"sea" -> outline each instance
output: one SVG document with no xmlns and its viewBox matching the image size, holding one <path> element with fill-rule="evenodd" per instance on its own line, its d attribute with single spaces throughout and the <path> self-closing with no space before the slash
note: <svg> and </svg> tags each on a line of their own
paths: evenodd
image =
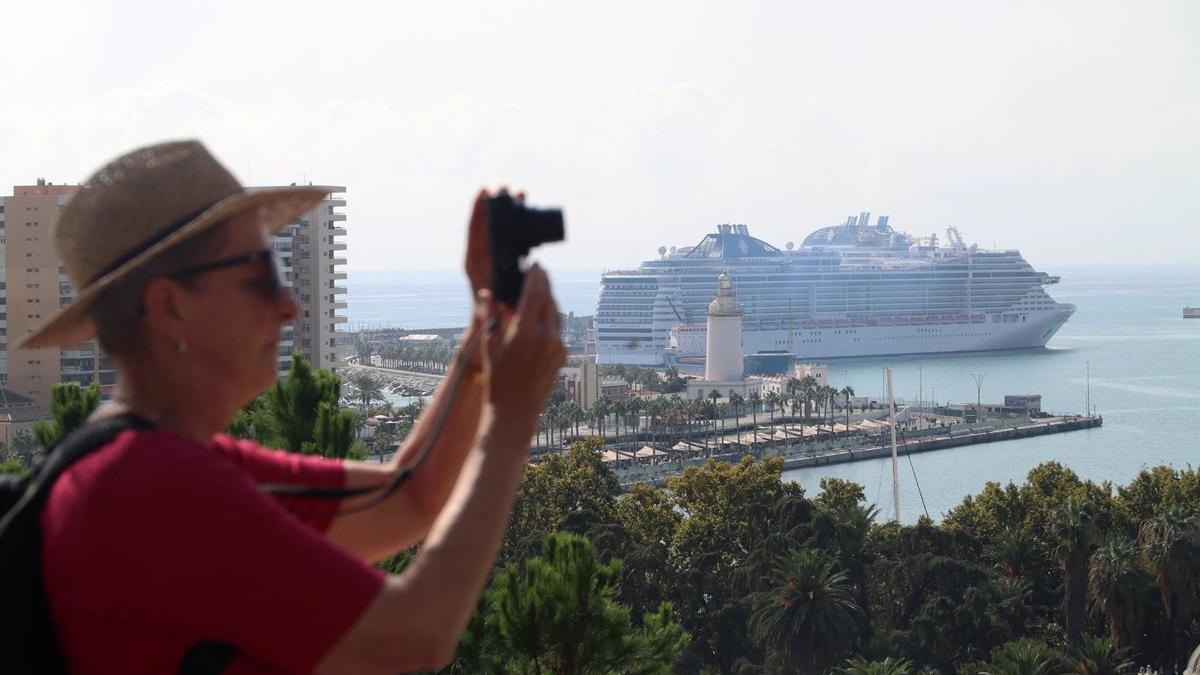
<svg viewBox="0 0 1200 675">
<path fill-rule="evenodd" d="M 964 402 L 977 400 L 976 377 L 983 383 L 978 394 L 983 401 L 999 401 L 1007 394 L 1041 393 L 1045 411 L 1082 414 L 1088 404 L 1105 421 L 1101 428 L 931 452 L 900 458 L 900 521 L 909 524 L 925 513 L 936 520 L 989 481 L 1021 483 L 1030 469 L 1045 461 L 1056 460 L 1086 479 L 1123 485 L 1143 469 L 1162 464 L 1177 468 L 1200 466 L 1200 319 L 1182 319 L 1183 306 L 1200 306 L 1200 267 L 1079 267 L 1055 267 L 1063 281 L 1046 289 L 1056 300 L 1076 304 L 1076 313 L 1044 349 L 948 355 L 829 360 L 830 383 L 839 389 L 848 383 L 859 396 L 883 397 L 883 366 L 892 367 L 895 396 L 909 401 Z M 368 272 L 351 272 L 348 279 L 348 316 L 352 328 L 393 326 L 416 329 L 463 326 L 470 311 L 469 292 L 460 272 Z M 820 479 L 829 475 L 863 484 L 867 498 L 879 507 L 881 520 L 894 518 L 890 458 L 786 472 L 785 478 L 800 482 L 812 496 L 818 495 Z M 599 288 L 600 270 L 550 270 L 560 310 L 586 316 L 594 313 Z"/>
</svg>

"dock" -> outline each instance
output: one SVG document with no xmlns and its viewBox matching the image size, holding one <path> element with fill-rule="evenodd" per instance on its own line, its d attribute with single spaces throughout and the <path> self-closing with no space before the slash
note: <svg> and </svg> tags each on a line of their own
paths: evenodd
<svg viewBox="0 0 1200 675">
<path fill-rule="evenodd" d="M 790 470 L 891 457 L 891 447 L 889 442 L 865 444 L 846 442 L 854 439 L 836 439 L 832 441 L 817 443 L 797 443 L 748 451 L 722 454 L 620 469 L 616 471 L 622 487 L 644 482 L 662 486 L 668 478 L 679 474 L 689 466 L 699 466 L 711 459 L 735 463 L 745 456 L 760 458 L 778 456 L 783 458 L 784 470 Z M 978 444 L 1018 439 L 1102 427 L 1102 416 L 1071 415 L 1029 421 L 1011 426 L 960 428 L 947 432 L 908 438 L 897 445 L 897 455 L 907 455 Z"/>
</svg>

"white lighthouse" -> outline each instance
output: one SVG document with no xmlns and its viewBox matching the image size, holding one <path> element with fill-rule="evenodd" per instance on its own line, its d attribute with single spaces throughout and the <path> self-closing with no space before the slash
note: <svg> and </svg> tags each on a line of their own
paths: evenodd
<svg viewBox="0 0 1200 675">
<path fill-rule="evenodd" d="M 742 321 L 743 311 L 737 304 L 731 280 L 727 273 L 722 273 L 718 279 L 717 295 L 710 305 L 707 314 L 707 335 L 705 380 L 725 382 L 741 381 L 743 377 Z"/>
</svg>

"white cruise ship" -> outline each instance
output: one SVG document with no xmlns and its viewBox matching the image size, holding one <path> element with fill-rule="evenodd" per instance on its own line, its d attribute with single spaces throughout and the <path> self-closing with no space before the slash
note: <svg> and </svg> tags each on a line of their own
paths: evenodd
<svg viewBox="0 0 1200 675">
<path fill-rule="evenodd" d="M 596 313 L 596 362 L 652 365 L 703 358 L 706 337 L 705 312 L 715 293 L 719 273 L 728 272 L 743 310 L 743 352 L 786 351 L 803 360 L 886 355 L 944 353 L 1043 347 L 1075 311 L 1075 306 L 1056 302 L 1043 289 L 1060 279 L 1033 269 L 1016 250 L 986 250 L 964 244 L 956 228 L 947 229 L 947 241 L 939 243 L 936 235 L 921 240 L 892 229 L 885 215 L 871 226 L 867 212 L 838 225 L 822 228 L 809 235 L 798 249 L 790 243 L 782 250 L 751 236 L 746 225 L 720 225 L 694 246 L 659 251 L 660 258 L 646 261 L 638 269 L 605 271 Z"/>
</svg>

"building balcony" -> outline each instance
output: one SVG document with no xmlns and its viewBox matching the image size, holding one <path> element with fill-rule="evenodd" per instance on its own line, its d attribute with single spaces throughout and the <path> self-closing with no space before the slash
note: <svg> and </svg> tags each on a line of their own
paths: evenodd
<svg viewBox="0 0 1200 675">
<path fill-rule="evenodd" d="M 340 227 L 331 227 L 331 234 L 334 236 L 343 236 L 347 234 L 346 228 Z"/>
<path fill-rule="evenodd" d="M 331 207 L 338 207 L 347 205 L 344 199 L 337 198 L 339 199 L 330 199 L 328 205 Z"/>
<path fill-rule="evenodd" d="M 334 302 L 331 306 L 332 310 L 345 309 L 348 307 L 348 303 L 344 302 Z"/>
<path fill-rule="evenodd" d="M 333 242 L 331 248 L 335 251 L 342 251 L 347 250 L 347 244 L 343 242 Z"/>
<path fill-rule="evenodd" d="M 331 317 L 331 321 L 336 324 L 341 324 L 348 323 L 348 317 L 342 316 L 335 316 Z"/>
<path fill-rule="evenodd" d="M 336 265 L 347 265 L 347 258 L 333 258 L 332 263 Z"/>
<path fill-rule="evenodd" d="M 335 286 L 330 289 L 334 295 L 339 295 L 348 293 L 346 287 Z"/>
<path fill-rule="evenodd" d="M 336 272 L 332 274 L 332 279 L 336 281 L 341 280 L 345 280 L 348 278 L 348 274 L 344 272 Z"/>
<path fill-rule="evenodd" d="M 346 221 L 346 217 L 344 214 L 336 213 L 331 215 L 332 221 Z"/>
</svg>

